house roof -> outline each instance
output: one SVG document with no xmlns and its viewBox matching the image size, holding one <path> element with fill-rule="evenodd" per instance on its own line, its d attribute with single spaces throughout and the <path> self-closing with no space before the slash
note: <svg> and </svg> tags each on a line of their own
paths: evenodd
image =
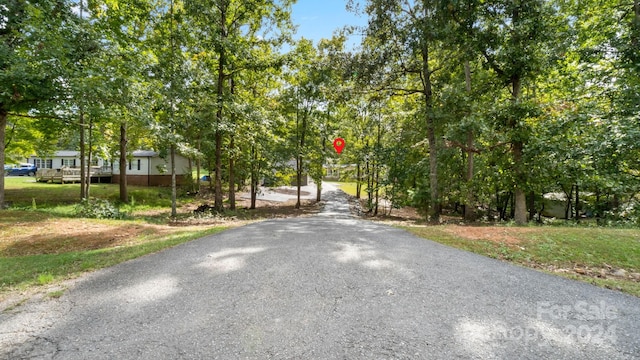
<svg viewBox="0 0 640 360">
<path fill-rule="evenodd" d="M 79 157 L 80 152 L 79 151 L 67 150 L 58 150 L 60 151 L 55 151 L 52 156 L 46 156 L 46 158 L 55 157 L 57 158 L 62 157 Z M 34 154 L 29 157 L 33 158 L 38 158 L 41 156 Z"/>
<path fill-rule="evenodd" d="M 62 151 L 57 151 L 54 153 L 54 157 L 77 157 L 81 154 L 80 153 L 79 151 L 61 150 Z"/>
<path fill-rule="evenodd" d="M 144 150 L 136 150 L 132 152 L 132 155 L 135 157 L 154 157 L 158 155 L 158 153 L 154 151 Z"/>
<path fill-rule="evenodd" d="M 77 158 L 81 155 L 79 151 L 69 150 L 58 150 L 60 151 L 55 151 L 52 157 L 58 158 L 63 157 L 68 157 Z M 148 150 L 135 150 L 131 153 L 133 157 L 155 157 L 159 155 L 159 153 L 154 151 Z M 36 158 L 40 156 L 33 154 L 35 155 L 31 155 L 32 158 Z"/>
</svg>

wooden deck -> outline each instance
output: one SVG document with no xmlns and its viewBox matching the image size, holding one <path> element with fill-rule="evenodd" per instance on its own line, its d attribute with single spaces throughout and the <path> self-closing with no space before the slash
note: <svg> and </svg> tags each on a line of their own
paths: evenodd
<svg viewBox="0 0 640 360">
<path fill-rule="evenodd" d="M 64 168 L 60 169 L 39 169 L 36 173 L 36 181 L 41 182 L 62 183 L 60 184 L 71 183 L 79 183 L 81 179 L 80 169 L 76 168 Z M 110 169 L 105 169 L 98 167 L 96 167 L 91 169 L 90 175 L 92 183 L 110 183 L 111 181 L 112 174 Z"/>
</svg>

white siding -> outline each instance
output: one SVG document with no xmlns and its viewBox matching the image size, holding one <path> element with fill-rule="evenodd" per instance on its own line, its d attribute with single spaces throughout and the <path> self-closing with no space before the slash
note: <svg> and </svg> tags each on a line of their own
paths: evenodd
<svg viewBox="0 0 640 360">
<path fill-rule="evenodd" d="M 164 159 L 157 156 L 153 157 L 134 157 L 127 164 L 127 175 L 170 175 L 170 171 L 171 167 L 170 163 L 170 159 Z M 189 160 L 183 156 L 176 155 L 176 174 L 180 175 L 183 174 L 188 174 L 188 170 Z M 113 166 L 113 174 L 120 174 L 119 167 L 119 161 L 115 160 Z M 160 170 L 164 168 L 164 172 Z"/>
</svg>

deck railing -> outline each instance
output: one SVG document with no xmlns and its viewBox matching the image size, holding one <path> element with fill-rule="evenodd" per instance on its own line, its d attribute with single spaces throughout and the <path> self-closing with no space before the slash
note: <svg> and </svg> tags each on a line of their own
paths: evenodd
<svg viewBox="0 0 640 360">
<path fill-rule="evenodd" d="M 39 169 L 36 174 L 36 180 L 39 182 L 45 182 L 68 183 L 80 182 L 81 178 L 81 169 L 77 168 L 68 168 L 64 167 L 60 169 Z M 112 176 L 111 169 L 100 167 L 92 167 L 90 173 L 90 177 L 94 178 L 97 177 L 108 177 Z"/>
</svg>

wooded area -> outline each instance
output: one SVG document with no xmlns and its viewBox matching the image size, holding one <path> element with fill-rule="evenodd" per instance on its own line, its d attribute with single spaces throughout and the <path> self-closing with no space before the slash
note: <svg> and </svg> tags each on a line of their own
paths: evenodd
<svg viewBox="0 0 640 360">
<path fill-rule="evenodd" d="M 338 29 L 332 39 L 292 41 L 291 0 L 7 0 L 0 8 L 0 142 L 0 164 L 36 154 L 44 155 L 58 149 L 81 150 L 84 170 L 90 167 L 92 156 L 119 160 L 123 167 L 128 153 L 138 148 L 156 149 L 170 157 L 178 152 L 197 161 L 193 166 L 211 171 L 216 209 L 235 208 L 235 190 L 240 186 L 251 186 L 253 207 L 260 180 L 299 180 L 307 173 L 321 186 L 325 163 L 347 164 L 375 214 L 382 199 L 395 206 L 415 206 L 436 223 L 443 212 L 459 213 L 470 222 L 480 218 L 508 220 L 521 224 L 541 217 L 544 193 L 564 193 L 567 218 L 593 217 L 640 224 L 640 207 L 637 200 L 640 176 L 640 0 L 448 0 L 348 0 L 344 6 L 369 18 L 367 27 Z M 362 44 L 353 50 L 344 47 L 349 35 L 362 33 Z M 330 146 L 337 136 L 344 138 L 347 146 L 339 157 Z M 91 196 L 89 182 L 84 175 L 79 199 Z M 0 209 L 4 207 L 4 178 L 0 177 Z M 127 202 L 126 183 L 121 182 L 120 200 Z"/>
</svg>

